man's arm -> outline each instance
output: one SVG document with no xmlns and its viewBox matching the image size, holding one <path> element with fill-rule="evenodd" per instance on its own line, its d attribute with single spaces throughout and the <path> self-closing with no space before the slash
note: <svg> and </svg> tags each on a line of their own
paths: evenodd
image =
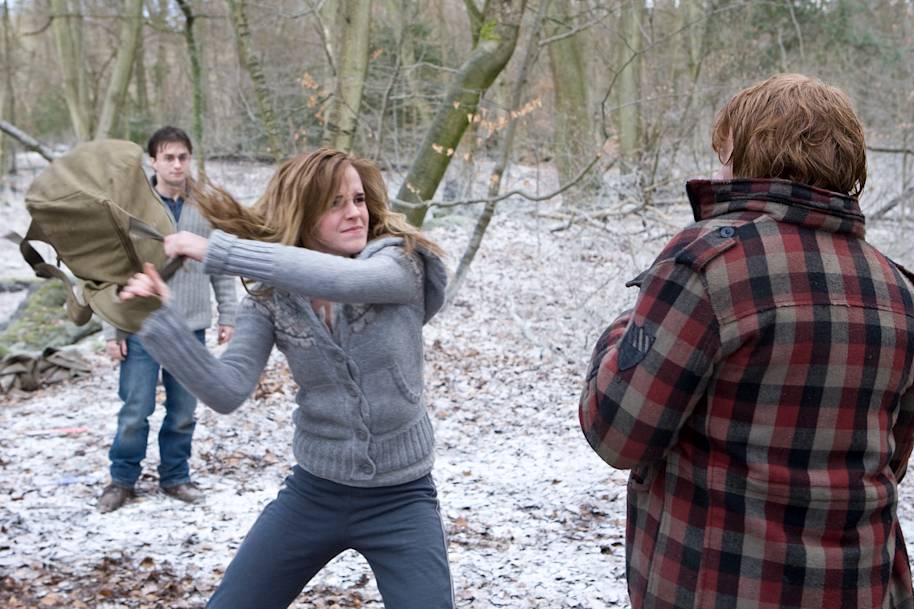
<svg viewBox="0 0 914 609">
<path fill-rule="evenodd" d="M 210 280 L 217 304 L 219 334 L 218 339 L 219 345 L 229 341 L 234 333 L 235 319 L 237 314 L 238 304 L 236 289 L 236 280 L 233 276 L 221 275 L 210 275 Z"/>
<path fill-rule="evenodd" d="M 105 340 L 105 349 L 108 356 L 114 363 L 118 363 L 124 360 L 127 355 L 127 347 L 125 338 L 118 338 L 116 328 L 102 319 L 100 319 L 103 337 Z"/>
<path fill-rule="evenodd" d="M 585 436 L 593 449 L 611 466 L 624 469 L 662 459 L 675 443 L 681 428 L 704 393 L 720 347 L 718 324 L 700 276 L 684 265 L 667 261 L 656 264 L 646 275 L 633 310 L 622 315 L 608 327 L 597 343 L 579 406 L 580 423 Z"/>
</svg>

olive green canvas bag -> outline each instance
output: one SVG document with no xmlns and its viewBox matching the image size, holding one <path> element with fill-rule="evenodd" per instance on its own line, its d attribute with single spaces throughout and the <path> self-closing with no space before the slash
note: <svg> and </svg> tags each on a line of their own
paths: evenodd
<svg viewBox="0 0 914 609">
<path fill-rule="evenodd" d="M 183 259 L 168 260 L 162 244 L 163 236 L 176 231 L 172 217 L 153 190 L 144 170 L 142 149 L 132 142 L 116 140 L 97 140 L 79 145 L 54 161 L 35 178 L 26 194 L 26 203 L 32 222 L 24 238 L 12 233 L 6 237 L 19 243 L 20 252 L 39 277 L 62 279 L 68 287 L 67 310 L 69 318 L 77 325 L 87 324 L 93 312 L 118 329 L 130 333 L 137 332 L 148 315 L 160 306 L 158 299 L 133 299 L 121 302 L 117 296 L 118 291 L 147 262 L 152 262 L 167 281 L 180 266 Z M 58 256 L 57 267 L 46 262 L 28 241 L 41 241 L 51 245 Z M 75 282 L 58 266 L 64 264 L 76 278 Z"/>
</svg>

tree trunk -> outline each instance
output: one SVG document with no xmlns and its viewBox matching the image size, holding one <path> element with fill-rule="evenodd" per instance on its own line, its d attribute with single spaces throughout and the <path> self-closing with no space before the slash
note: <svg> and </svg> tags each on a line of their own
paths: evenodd
<svg viewBox="0 0 914 609">
<path fill-rule="evenodd" d="M 371 158 L 376 162 L 382 157 L 385 133 L 385 121 L 389 106 L 392 93 L 399 78 L 403 61 L 405 57 L 404 50 L 407 35 L 407 21 L 405 17 L 405 8 L 401 0 L 387 0 L 387 9 L 394 15 L 396 36 L 395 40 L 396 46 L 392 51 L 395 55 L 395 62 L 391 76 L 385 88 L 378 114 L 378 122 L 376 130 L 377 135 L 374 152 Z"/>
<path fill-rule="evenodd" d="M 166 18 L 168 13 L 168 0 L 159 0 L 157 10 L 152 18 L 157 33 L 156 38 L 156 57 L 153 69 L 153 78 L 155 99 L 154 108 L 154 118 L 156 123 L 161 125 L 165 122 L 168 94 L 166 83 L 167 81 L 168 66 L 166 42 L 161 32 L 167 28 Z"/>
<path fill-rule="evenodd" d="M 190 61 L 191 69 L 193 110 L 192 130 L 198 174 L 201 178 L 205 177 L 205 158 L 204 125 L 203 121 L 205 106 L 202 71 L 199 48 L 195 36 L 194 27 L 196 18 L 188 0 L 177 0 L 179 7 L 185 18 L 184 36 Z"/>
<path fill-rule="evenodd" d="M 623 11 L 621 18 L 621 40 L 617 60 L 620 70 L 616 85 L 617 127 L 620 155 L 628 161 L 632 160 L 641 147 L 641 139 L 642 127 L 639 109 L 641 94 L 641 73 L 643 45 L 643 36 L 641 28 L 644 9 L 643 0 L 632 0 Z"/>
<path fill-rule="evenodd" d="M 686 45 L 689 74 L 693 82 L 697 80 L 700 72 L 702 57 L 704 53 L 705 37 L 708 26 L 709 18 L 700 23 L 704 10 L 705 0 L 682 0 L 681 9 L 684 14 L 685 21 L 688 28 L 686 34 Z"/>
<path fill-rule="evenodd" d="M 139 115 L 147 120 L 150 114 L 148 90 L 146 81 L 145 52 L 145 42 L 142 30 L 139 38 L 134 69 L 134 79 L 136 91 L 136 108 Z"/>
<path fill-rule="evenodd" d="M 119 39 L 119 46 L 115 63 L 108 85 L 95 134 L 96 139 L 110 138 L 116 126 L 116 121 L 123 113 L 124 104 L 134 64 L 143 22 L 143 0 L 125 0 L 125 11 Z"/>
<path fill-rule="evenodd" d="M 15 62 L 13 55 L 11 40 L 12 36 L 11 20 L 9 15 L 8 0 L 3 1 L 3 58 L 5 65 L 3 76 L 4 85 L 0 100 L 0 120 L 4 120 L 10 123 L 15 123 L 15 92 L 13 82 L 13 66 Z M 0 175 L 16 172 L 16 162 L 15 149 L 6 137 L 0 137 Z"/>
<path fill-rule="evenodd" d="M 395 210 L 405 213 L 409 221 L 416 226 L 422 225 L 428 208 L 420 204 L 433 196 L 470 121 L 477 111 L 480 98 L 507 64 L 515 47 L 526 0 L 500 0 L 493 2 L 476 46 L 461 67 L 450 85 L 418 150 L 397 196 L 399 200 L 409 203 L 420 203 L 416 207 L 399 204 L 394 205 Z"/>
<path fill-rule="evenodd" d="M 400 33 L 400 64 L 402 69 L 412 97 L 412 109 L 415 114 L 413 123 L 425 125 L 430 122 L 432 114 L 428 101 L 424 98 L 422 83 L 417 74 L 416 57 L 414 34 L 409 25 L 413 23 L 419 22 L 418 10 L 418 4 L 407 0 L 396 0 L 389 2 L 397 12 L 398 26 Z"/>
<path fill-rule="evenodd" d="M 262 125 L 265 132 L 269 154 L 278 162 L 282 159 L 282 150 L 275 117 L 270 99 L 268 85 L 259 58 L 250 49 L 250 40 L 251 36 L 246 14 L 246 0 L 227 0 L 231 11 L 239 62 L 251 79 Z"/>
<path fill-rule="evenodd" d="M 461 139 L 463 145 L 461 158 L 462 163 L 459 181 L 460 189 L 458 198 L 471 198 L 477 170 L 476 155 L 481 143 L 480 132 L 481 121 L 471 123 Z M 485 23 L 484 17 L 491 0 L 485 0 L 482 10 L 477 7 L 475 0 L 463 0 L 469 21 L 473 48 L 477 45 L 481 31 Z M 480 99 L 484 96 L 488 92 L 484 92 Z M 483 113 L 482 118 L 486 118 Z"/>
<path fill-rule="evenodd" d="M 367 68 L 369 52 L 369 38 L 372 4 L 371 0 L 339 0 L 336 32 L 337 66 L 336 91 L 328 113 L 324 139 L 326 144 L 339 150 L 350 151 L 357 125 Z"/>
<path fill-rule="evenodd" d="M 588 72 L 583 49 L 586 31 L 549 43 L 549 62 L 554 88 L 553 142 L 557 167 L 561 184 L 565 184 L 577 174 L 579 162 L 589 156 L 594 144 L 590 128 L 591 122 Z M 574 0 L 556 0 L 551 3 L 550 22 L 554 24 L 566 24 L 565 27 L 554 27 L 549 36 L 560 34 L 569 28 L 568 19 L 574 12 L 571 5 Z"/>
<path fill-rule="evenodd" d="M 527 43 L 521 67 L 514 85 L 509 110 L 514 113 L 521 108 L 523 96 L 529 72 L 536 62 L 538 56 L 540 33 L 551 0 L 541 0 L 537 17 Z M 486 203 L 483 211 L 478 219 L 469 243 L 461 258 L 453 280 L 448 284 L 446 301 L 450 303 L 459 290 L 473 261 L 497 206 L 496 202 L 491 201 Z M 489 181 L 488 198 L 495 198 L 501 190 L 502 179 L 508 167 L 513 147 L 518 118 L 513 118 L 508 125 L 500 145 L 499 155 Z"/>
<path fill-rule="evenodd" d="M 477 7 L 474 0 L 464 0 L 465 7 L 470 21 L 470 28 L 472 44 L 474 48 L 478 43 L 480 33 L 484 24 L 484 14 L 488 11 L 490 0 L 485 0 L 482 10 Z"/>
<path fill-rule="evenodd" d="M 51 0 L 53 19 L 52 23 L 60 65 L 64 81 L 64 94 L 75 135 L 80 140 L 89 140 L 92 131 L 88 84 L 86 74 L 82 41 L 82 13 L 75 11 L 68 0 Z M 75 6 L 79 7 L 78 0 Z"/>
</svg>

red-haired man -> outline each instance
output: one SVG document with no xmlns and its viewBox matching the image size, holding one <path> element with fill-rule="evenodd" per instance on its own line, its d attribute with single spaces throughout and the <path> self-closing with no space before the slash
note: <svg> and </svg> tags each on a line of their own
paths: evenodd
<svg viewBox="0 0 914 609">
<path fill-rule="evenodd" d="M 857 200 L 867 178 L 863 131 L 845 94 L 819 80 L 798 75 L 778 75 L 740 92 L 719 112 L 712 139 L 723 164 L 717 180 L 689 181 L 687 189 L 696 221 L 673 238 L 649 269 L 630 283 L 641 288 L 634 308 L 613 322 L 598 341 L 580 403 L 580 422 L 590 446 L 612 467 L 632 469 L 628 488 L 627 579 L 634 608 L 700 607 L 833 608 L 912 607 L 911 573 L 897 514 L 897 488 L 911 453 L 914 405 L 914 291 L 909 275 L 864 240 L 864 221 Z"/>
</svg>

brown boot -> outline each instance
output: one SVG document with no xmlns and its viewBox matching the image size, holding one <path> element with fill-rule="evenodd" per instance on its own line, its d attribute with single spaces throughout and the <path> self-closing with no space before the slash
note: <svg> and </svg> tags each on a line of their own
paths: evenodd
<svg viewBox="0 0 914 609">
<path fill-rule="evenodd" d="M 134 488 L 122 486 L 114 483 L 109 483 L 104 489 L 97 503 L 98 510 L 102 513 L 107 513 L 118 509 L 130 498 L 135 497 Z"/>
<path fill-rule="evenodd" d="M 204 493 L 192 482 L 188 482 L 166 487 L 164 486 L 160 487 L 163 492 L 168 495 L 187 503 L 198 503 L 202 501 L 204 497 Z"/>
</svg>

